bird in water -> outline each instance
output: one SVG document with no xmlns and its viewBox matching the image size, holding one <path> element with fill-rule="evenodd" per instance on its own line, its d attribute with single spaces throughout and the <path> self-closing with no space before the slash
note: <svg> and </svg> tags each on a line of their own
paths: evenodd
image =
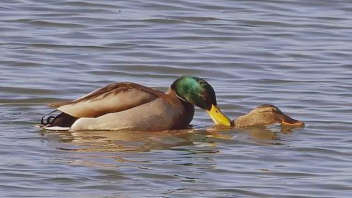
<svg viewBox="0 0 352 198">
<path fill-rule="evenodd" d="M 211 85 L 201 78 L 189 76 L 182 76 L 173 82 L 170 87 L 165 93 L 139 84 L 128 82 L 115 83 L 107 85 L 73 101 L 56 103 L 49 105 L 57 110 L 54 111 L 60 113 L 56 115 L 50 114 L 42 117 L 41 126 L 46 129 L 57 130 L 127 130 L 150 131 L 156 131 L 187 128 L 192 120 L 194 115 L 194 106 L 206 110 L 216 125 L 220 125 L 229 127 L 233 124 L 230 119 L 222 113 L 217 104 L 215 92 Z"/>
<path fill-rule="evenodd" d="M 237 128 L 242 128 L 260 126 L 265 126 L 275 124 L 277 123 L 284 127 L 302 127 L 304 126 L 304 122 L 297 120 L 294 119 L 285 114 L 277 107 L 273 105 L 269 104 L 263 104 L 250 111 L 250 112 L 244 115 L 238 117 L 237 119 L 233 120 L 233 126 Z"/>
<path fill-rule="evenodd" d="M 73 101 L 56 103 L 49 105 L 56 109 L 57 115 L 51 113 L 42 117 L 41 123 L 41 127 L 50 130 L 127 130 L 150 131 L 157 131 L 188 128 L 194 114 L 194 105 L 206 110 L 215 124 L 220 126 L 240 128 L 269 125 L 279 123 L 283 126 L 303 127 L 304 123 L 290 117 L 285 114 L 277 107 L 273 105 L 262 105 L 257 107 L 245 115 L 239 117 L 232 121 L 224 114 L 223 114 L 217 105 L 215 92 L 211 85 L 201 78 L 189 76 L 183 76 L 174 81 L 166 92 L 162 92 L 139 84 L 128 82 L 115 83 L 107 85 Z"/>
</svg>

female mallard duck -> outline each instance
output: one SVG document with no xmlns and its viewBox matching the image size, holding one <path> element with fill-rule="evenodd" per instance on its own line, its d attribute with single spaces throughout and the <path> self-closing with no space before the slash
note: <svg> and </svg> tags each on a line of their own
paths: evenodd
<svg viewBox="0 0 352 198">
<path fill-rule="evenodd" d="M 268 104 L 264 104 L 264 105 L 259 106 L 254 109 L 247 114 L 239 117 L 233 121 L 233 125 L 237 128 L 241 128 L 257 126 L 263 126 L 278 123 L 285 127 L 287 126 L 290 127 L 302 127 L 304 126 L 304 122 L 296 120 L 290 117 L 285 114 L 277 107 L 273 105 Z"/>
<path fill-rule="evenodd" d="M 218 107 L 214 90 L 206 81 L 200 78 L 187 76 L 183 76 L 174 81 L 166 93 L 134 83 L 114 83 L 100 89 L 95 90 L 87 95 L 73 101 L 53 104 L 49 105 L 62 112 L 56 116 L 50 116 L 46 119 L 42 118 L 42 124 L 43 128 L 56 130 L 59 126 L 71 130 L 132 130 L 155 131 L 186 128 L 193 118 L 195 105 L 207 111 L 215 124 L 227 126 L 231 126 L 231 120 L 222 113 Z"/>
</svg>

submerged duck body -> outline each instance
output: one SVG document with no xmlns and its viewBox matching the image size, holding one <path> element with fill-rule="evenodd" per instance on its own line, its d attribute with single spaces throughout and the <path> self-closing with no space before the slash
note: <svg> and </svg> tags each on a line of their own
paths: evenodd
<svg viewBox="0 0 352 198">
<path fill-rule="evenodd" d="M 244 115 L 240 116 L 236 119 L 233 122 L 234 127 L 239 128 L 253 127 L 260 126 L 265 126 L 275 124 L 281 124 L 281 126 L 286 127 L 284 126 L 293 127 L 302 127 L 304 126 L 304 122 L 296 120 L 292 118 L 284 113 L 277 107 L 273 105 L 269 104 L 263 104 L 250 111 L 250 112 Z"/>
<path fill-rule="evenodd" d="M 61 113 L 57 116 L 53 116 L 45 122 L 42 121 L 43 128 L 56 130 L 59 126 L 71 130 L 129 130 L 156 131 L 187 128 L 193 118 L 195 105 L 207 111 L 215 123 L 230 126 L 232 122 L 217 108 L 215 92 L 212 87 L 203 79 L 194 77 L 185 76 L 176 80 L 165 93 L 139 84 L 126 82 L 122 83 L 114 83 L 92 92 L 87 95 L 73 101 L 60 103 L 51 104 L 50 106 L 55 108 Z"/>
</svg>

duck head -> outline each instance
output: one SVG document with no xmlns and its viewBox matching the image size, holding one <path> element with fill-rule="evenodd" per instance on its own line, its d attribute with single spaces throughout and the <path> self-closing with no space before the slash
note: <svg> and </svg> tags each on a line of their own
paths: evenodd
<svg viewBox="0 0 352 198">
<path fill-rule="evenodd" d="M 217 104 L 215 92 L 212 86 L 203 79 L 197 77 L 187 76 L 182 76 L 172 83 L 171 89 L 175 91 L 177 96 L 182 100 L 186 102 L 190 103 L 201 108 L 202 109 L 206 110 L 216 125 L 232 126 L 231 120 L 225 115 L 221 111 Z"/>
<path fill-rule="evenodd" d="M 259 106 L 254 109 L 247 114 L 242 116 L 238 117 L 234 122 L 235 127 L 239 128 L 255 126 L 263 126 L 278 123 L 285 127 L 302 127 L 304 126 L 304 122 L 296 120 L 283 113 L 279 108 L 273 105 L 268 104 L 264 104 L 264 105 Z"/>
</svg>

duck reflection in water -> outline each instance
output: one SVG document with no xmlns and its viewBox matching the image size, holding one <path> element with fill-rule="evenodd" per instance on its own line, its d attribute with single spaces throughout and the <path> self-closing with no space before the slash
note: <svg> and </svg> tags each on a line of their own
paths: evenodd
<svg viewBox="0 0 352 198">
<path fill-rule="evenodd" d="M 146 152 L 152 150 L 162 150 L 180 146 L 184 146 L 193 145 L 199 143 L 203 143 L 210 146 L 212 142 L 206 140 L 209 133 L 205 130 L 186 129 L 182 130 L 173 130 L 149 132 L 143 131 L 91 131 L 52 131 L 48 133 L 44 131 L 43 135 L 55 135 L 54 139 L 57 140 L 57 134 L 60 138 L 61 142 L 70 144 L 61 146 L 68 146 L 68 148 L 61 148 L 64 150 L 83 152 L 130 152 L 128 151 L 137 152 Z M 215 131 L 210 133 L 216 133 Z"/>
</svg>

